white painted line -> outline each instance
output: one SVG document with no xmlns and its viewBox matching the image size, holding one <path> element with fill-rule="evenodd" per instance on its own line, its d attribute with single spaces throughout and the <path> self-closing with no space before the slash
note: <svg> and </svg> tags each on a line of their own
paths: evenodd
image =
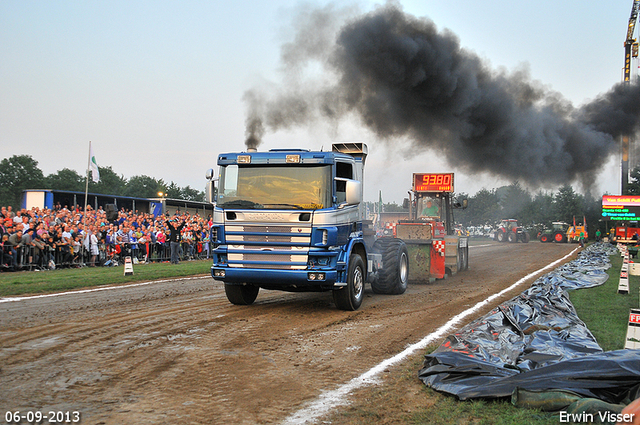
<svg viewBox="0 0 640 425">
<path fill-rule="evenodd" d="M 188 277 L 176 279 L 170 279 L 151 281 L 125 285 L 102 287 L 87 289 L 47 294 L 21 297 L 0 298 L 0 304 L 4 303 L 22 301 L 27 301 L 35 299 L 55 297 L 61 296 L 87 293 L 121 289 L 143 286 L 153 284 L 169 282 L 177 280 L 187 280 L 202 279 L 207 277 L 199 276 L 201 277 Z"/>
<path fill-rule="evenodd" d="M 442 338 L 464 319 L 473 314 L 490 302 L 510 291 L 526 281 L 551 268 L 573 255 L 579 248 L 575 248 L 572 252 L 542 268 L 522 278 L 509 287 L 479 302 L 473 307 L 454 316 L 444 325 L 418 342 L 411 345 L 400 353 L 378 364 L 371 369 L 334 390 L 323 392 L 318 399 L 285 419 L 283 424 L 292 425 L 313 424 L 321 417 L 331 412 L 335 407 L 345 405 L 349 403 L 347 396 L 353 391 L 365 385 L 375 384 L 379 374 L 389 367 L 403 360 L 418 350 L 423 349 L 433 342 Z"/>
</svg>

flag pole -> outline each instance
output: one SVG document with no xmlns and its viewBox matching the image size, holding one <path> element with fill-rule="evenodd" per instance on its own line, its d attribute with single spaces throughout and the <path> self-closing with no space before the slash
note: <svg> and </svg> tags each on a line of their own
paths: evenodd
<svg viewBox="0 0 640 425">
<path fill-rule="evenodd" d="M 82 240 L 82 245 L 84 248 L 84 241 L 88 235 L 86 225 L 87 212 L 88 196 L 88 185 L 90 169 L 91 159 L 91 140 L 89 144 L 88 163 L 86 173 L 85 197 L 84 207 L 83 212 L 83 232 L 84 232 Z M 90 245 L 90 241 L 89 244 Z"/>
</svg>

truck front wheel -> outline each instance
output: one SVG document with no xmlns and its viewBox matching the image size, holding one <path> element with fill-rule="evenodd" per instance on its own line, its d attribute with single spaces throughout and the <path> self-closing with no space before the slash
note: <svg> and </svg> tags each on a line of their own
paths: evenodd
<svg viewBox="0 0 640 425">
<path fill-rule="evenodd" d="M 253 303 L 257 297 L 260 288 L 258 286 L 250 285 L 237 285 L 225 284 L 225 292 L 228 299 L 232 304 L 239 305 L 249 305 Z"/>
<path fill-rule="evenodd" d="M 347 282 L 347 286 L 333 290 L 333 299 L 338 309 L 349 311 L 356 311 L 361 305 L 364 295 L 365 270 L 362 258 L 357 254 L 352 254 L 349 259 Z"/>
</svg>

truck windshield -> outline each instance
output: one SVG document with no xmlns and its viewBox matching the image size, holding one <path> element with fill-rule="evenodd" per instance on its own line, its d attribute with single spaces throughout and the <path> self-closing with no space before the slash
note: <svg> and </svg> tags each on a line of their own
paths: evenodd
<svg viewBox="0 0 640 425">
<path fill-rule="evenodd" d="M 247 166 L 229 165 L 221 167 L 218 199 L 218 206 L 227 208 L 254 209 L 319 209 L 326 208 L 331 205 L 332 186 L 331 165 L 313 166 L 273 166 Z"/>
</svg>

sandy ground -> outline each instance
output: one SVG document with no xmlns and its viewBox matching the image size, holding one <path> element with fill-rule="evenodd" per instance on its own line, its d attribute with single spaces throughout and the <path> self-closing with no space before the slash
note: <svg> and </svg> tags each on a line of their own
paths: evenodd
<svg viewBox="0 0 640 425">
<path fill-rule="evenodd" d="M 335 389 L 436 330 L 452 317 L 575 249 L 577 245 L 528 243 L 524 244 L 491 243 L 470 249 L 470 270 L 430 284 L 410 285 L 406 293 L 398 296 L 375 295 L 368 286 L 362 307 L 354 313 L 336 310 L 330 293 L 299 294 L 262 290 L 253 306 L 233 306 L 227 301 L 222 284 L 209 278 L 185 279 L 103 291 L 0 303 L 0 406 L 3 420 L 6 411 L 80 412 L 83 424 L 156 424 L 160 423 L 245 424 L 280 423 L 317 399 L 322 392 Z M 530 280 L 486 307 L 486 311 L 530 286 Z M 411 403 L 421 403 L 420 383 L 416 377 Z"/>
</svg>

